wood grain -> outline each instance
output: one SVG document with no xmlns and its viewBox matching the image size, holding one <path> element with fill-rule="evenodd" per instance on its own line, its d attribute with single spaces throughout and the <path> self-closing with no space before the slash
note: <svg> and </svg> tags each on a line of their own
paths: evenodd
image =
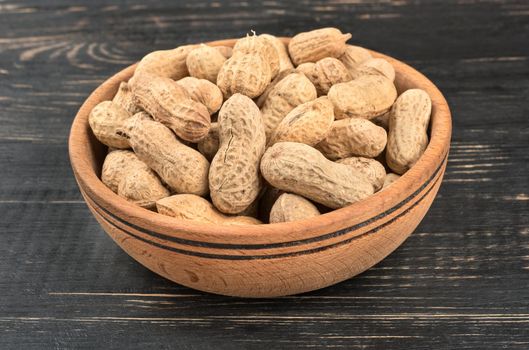
<svg viewBox="0 0 529 350">
<path fill-rule="evenodd" d="M 526 349 L 529 345 L 528 325 L 529 245 L 529 127 L 527 117 L 529 94 L 529 49 L 527 45 L 529 6 L 525 1 L 400 1 L 396 2 L 346 1 L 266 2 L 255 6 L 236 1 L 209 2 L 115 1 L 0 1 L 0 212 L 0 349 L 82 348 L 142 348 L 146 346 L 215 349 L 283 348 L 426 349 Z M 239 36 L 251 29 L 287 36 L 299 31 L 332 24 L 353 33 L 353 42 L 392 55 L 418 68 L 435 82 L 445 94 L 453 111 L 454 132 L 450 159 L 441 192 L 419 228 L 396 252 L 363 275 L 321 291 L 279 300 L 249 301 L 201 294 L 170 283 L 144 269 L 113 244 L 90 215 L 79 194 L 68 164 L 66 141 L 71 121 L 82 100 L 104 79 L 151 50 L 172 47 L 179 44 Z"/>
</svg>

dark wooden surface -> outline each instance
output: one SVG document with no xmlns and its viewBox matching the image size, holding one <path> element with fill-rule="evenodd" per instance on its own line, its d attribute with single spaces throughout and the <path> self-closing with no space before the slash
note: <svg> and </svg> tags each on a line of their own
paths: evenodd
<svg viewBox="0 0 529 350">
<path fill-rule="evenodd" d="M 291 349 L 324 347 L 354 349 L 529 349 L 529 1 L 301 1 L 291 2 L 265 1 L 257 5 L 236 1 L 114 1 L 0 0 L 0 349 L 70 349 L 74 348 Z M 419 228 L 395 253 L 363 275 L 329 288 L 303 295 L 272 300 L 244 300 L 204 294 L 170 283 L 145 269 L 122 252 L 100 228 L 82 201 L 70 169 L 67 153 L 67 137 L 72 118 L 85 97 L 108 76 L 155 49 L 170 48 L 180 44 L 240 36 L 250 29 L 287 36 L 305 29 L 331 25 L 353 33 L 353 42 L 391 55 L 412 64 L 438 84 L 451 105 L 454 118 L 453 146 L 445 180 L 434 204 Z"/>
</svg>

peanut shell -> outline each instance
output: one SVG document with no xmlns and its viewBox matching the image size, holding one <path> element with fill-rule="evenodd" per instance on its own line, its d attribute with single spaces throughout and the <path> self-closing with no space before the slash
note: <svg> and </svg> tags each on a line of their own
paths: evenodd
<svg viewBox="0 0 529 350">
<path fill-rule="evenodd" d="M 390 174 L 387 174 L 384 180 L 383 186 L 382 188 L 384 189 L 388 187 L 401 177 L 402 176 L 392 173 L 388 173 Z"/>
<path fill-rule="evenodd" d="M 162 123 L 171 129 L 176 135 L 184 140 L 192 142 L 196 142 L 207 135 L 210 125 L 210 115 L 206 106 L 193 100 L 184 88 L 171 79 L 145 74 L 136 78 L 132 87 L 135 103 L 148 113 L 156 120 Z"/>
<path fill-rule="evenodd" d="M 296 72 L 296 70 L 294 69 L 288 69 L 280 72 L 270 83 L 266 88 L 262 94 L 258 97 L 256 101 L 256 105 L 261 109 L 269 94 L 278 83 L 284 78 L 292 73 Z"/>
<path fill-rule="evenodd" d="M 393 82 L 395 79 L 395 70 L 393 66 L 387 60 L 380 58 L 373 58 L 364 62 L 359 65 L 350 73 L 354 80 L 363 75 L 380 75 L 384 76 Z"/>
<path fill-rule="evenodd" d="M 170 194 L 169 190 L 163 186 L 157 175 L 146 165 L 142 162 L 145 166 L 141 167 L 129 167 L 127 172 L 122 180 L 119 184 L 117 194 L 131 202 L 148 209 L 154 209 L 156 201 L 169 196 Z"/>
<path fill-rule="evenodd" d="M 328 159 L 335 160 L 355 156 L 372 158 L 377 156 L 384 150 L 387 140 L 387 136 L 386 131 L 382 128 L 377 126 L 368 120 L 357 118 L 348 118 L 334 121 L 331 129 L 324 140 L 317 144 L 316 148 L 322 152 Z"/>
<path fill-rule="evenodd" d="M 124 149 L 129 148 L 128 140 L 121 135 L 117 133 L 127 119 L 131 117 L 130 113 L 122 107 L 111 101 L 104 101 L 95 106 L 89 114 L 88 122 L 94 134 L 99 141 L 108 146 L 120 149 Z"/>
<path fill-rule="evenodd" d="M 289 112 L 276 128 L 269 141 L 269 145 L 279 142 L 287 141 L 304 143 L 311 146 L 315 145 L 324 139 L 330 131 L 334 120 L 333 105 L 325 95 L 317 99 L 301 104 Z"/>
<path fill-rule="evenodd" d="M 127 121 L 125 133 L 129 139 L 129 142 L 137 156 L 159 175 L 164 182 L 176 193 L 187 193 L 205 196 L 208 192 L 208 179 L 209 163 L 204 156 L 197 151 L 181 143 L 169 128 L 158 122 L 141 117 L 141 115 L 137 115 Z"/>
<path fill-rule="evenodd" d="M 346 41 L 351 38 L 351 34 L 342 34 L 339 29 L 329 27 L 301 33 L 294 36 L 290 41 L 288 46 L 288 50 L 293 63 L 297 66 L 306 62 L 315 62 L 326 57 L 333 57 L 337 58 L 343 55 L 346 49 Z"/>
<path fill-rule="evenodd" d="M 101 175 L 101 181 L 111 190 L 117 194 L 119 184 L 127 172 L 128 166 L 132 164 L 135 167 L 137 162 L 141 162 L 133 152 L 128 150 L 115 150 L 108 153 L 103 163 Z"/>
<path fill-rule="evenodd" d="M 389 129 L 388 142 L 386 154 L 386 160 L 389 167 L 397 174 L 403 174 L 414 165 L 423 153 L 428 144 L 428 138 L 427 131 L 431 113 L 432 105 L 430 97 L 425 91 L 418 89 L 410 89 L 401 94 L 393 106 L 390 113 L 389 120 Z"/>
<path fill-rule="evenodd" d="M 338 163 L 347 165 L 353 168 L 358 176 L 363 178 L 373 185 L 376 191 L 382 188 L 386 177 L 386 172 L 384 167 L 381 163 L 374 159 L 362 157 L 349 157 L 335 161 Z"/>
<path fill-rule="evenodd" d="M 177 81 L 176 84 L 177 84 L 184 88 L 189 95 L 191 99 L 202 104 L 207 108 L 210 115 L 215 113 L 219 110 L 221 106 L 223 101 L 223 97 L 222 93 L 218 87 L 213 83 L 205 79 L 199 79 L 192 77 L 186 77 Z"/>
<path fill-rule="evenodd" d="M 269 222 L 272 223 L 288 222 L 301 220 L 321 215 L 316 206 L 306 199 L 296 194 L 283 193 L 274 204 L 271 210 Z"/>
<path fill-rule="evenodd" d="M 190 194 L 180 194 L 164 198 L 156 202 L 157 211 L 161 214 L 184 220 L 198 221 L 199 222 L 218 225 L 252 225 L 261 224 L 261 222 L 253 217 L 243 216 L 229 216 L 221 213 L 209 202 L 205 198 Z"/>
<path fill-rule="evenodd" d="M 200 79 L 205 79 L 213 83 L 216 83 L 218 74 L 222 66 L 227 59 L 218 48 L 205 45 L 201 45 L 188 53 L 186 60 L 186 65 L 189 72 L 190 76 Z"/>
<path fill-rule="evenodd" d="M 177 80 L 189 75 L 186 63 L 187 56 L 191 51 L 200 45 L 185 45 L 169 50 L 161 50 L 152 52 L 143 57 L 136 67 L 133 79 L 140 75 L 145 73 Z"/>
<path fill-rule="evenodd" d="M 335 115 L 336 119 L 351 118 L 361 118 L 370 119 L 386 112 L 391 107 L 397 96 L 397 91 L 392 81 L 381 75 L 364 75 L 345 83 L 340 83 L 332 86 L 328 92 L 328 96 L 333 104 L 335 109 Z"/>
<path fill-rule="evenodd" d="M 336 84 L 349 81 L 352 79 L 348 71 L 342 63 L 338 59 L 331 57 L 326 57 L 312 65 L 309 63 L 304 63 L 297 68 L 304 73 L 315 86 L 319 96 L 326 95 L 331 87 Z"/>
<path fill-rule="evenodd" d="M 169 196 L 169 191 L 165 188 L 156 174 L 131 151 L 123 150 L 118 150 L 112 152 L 107 155 L 103 164 L 101 178 L 102 182 L 114 192 L 128 200 L 141 206 L 147 208 L 152 208 L 156 200 Z"/>
<path fill-rule="evenodd" d="M 275 48 L 279 56 L 279 72 L 281 72 L 289 69 L 293 69 L 294 67 L 292 63 L 288 54 L 287 47 L 278 37 L 268 34 L 262 34 L 258 36 L 266 40 L 272 44 Z"/>
<path fill-rule="evenodd" d="M 296 71 L 297 71 L 304 74 L 312 82 L 314 72 L 316 63 L 311 62 L 307 62 L 301 64 L 296 67 Z"/>
<path fill-rule="evenodd" d="M 266 142 L 263 122 L 259 109 L 251 99 L 241 94 L 235 94 L 226 101 L 220 110 L 218 119 L 220 144 L 219 149 L 212 161 L 209 176 L 209 182 L 212 201 L 216 208 L 225 213 L 234 214 L 239 213 L 247 208 L 257 197 L 262 186 L 259 171 L 259 162 L 264 151 Z"/>
<path fill-rule="evenodd" d="M 280 72 L 280 61 L 279 54 L 275 46 L 267 39 L 260 36 L 253 34 L 240 39 L 236 42 L 233 48 L 233 55 L 242 54 L 261 54 L 269 64 L 270 68 L 271 80 Z"/>
<path fill-rule="evenodd" d="M 217 77 L 217 85 L 221 90 L 226 99 L 236 93 L 240 93 L 249 97 L 254 98 L 262 94 L 272 79 L 269 62 L 259 53 L 251 54 L 235 54 L 223 64 Z"/>
<path fill-rule="evenodd" d="M 338 58 L 344 65 L 351 74 L 353 73 L 357 66 L 366 61 L 372 58 L 371 53 L 366 49 L 362 47 L 358 46 L 350 45 L 346 45 L 346 48 L 343 54 Z"/>
<path fill-rule="evenodd" d="M 261 160 L 261 173 L 268 183 L 279 189 L 300 195 L 334 209 L 343 207 L 365 198 L 375 192 L 371 184 L 356 175 L 350 166 L 333 162 L 325 158 L 319 151 L 305 144 L 290 142 L 281 142 L 275 144 L 266 151 Z"/>
<path fill-rule="evenodd" d="M 271 90 L 263 104 L 261 111 L 262 111 L 267 138 L 270 138 L 276 127 L 287 114 L 298 105 L 316 99 L 317 95 L 316 89 L 307 77 L 300 73 L 292 73 L 284 78 Z"/>
<path fill-rule="evenodd" d="M 133 94 L 127 82 L 121 82 L 119 86 L 118 90 L 112 101 L 126 110 L 132 115 L 137 114 L 135 113 L 141 112 L 141 108 L 140 108 L 134 103 Z"/>
</svg>

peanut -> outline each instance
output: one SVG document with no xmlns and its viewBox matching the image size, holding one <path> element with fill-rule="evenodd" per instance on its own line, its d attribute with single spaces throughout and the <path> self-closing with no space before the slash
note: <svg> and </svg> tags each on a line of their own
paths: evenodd
<svg viewBox="0 0 529 350">
<path fill-rule="evenodd" d="M 169 196 L 169 191 L 164 187 L 156 174 L 131 151 L 126 151 L 118 150 L 108 154 L 103 164 L 101 179 L 103 183 L 109 187 L 114 192 L 132 202 L 146 208 L 152 208 L 156 200 Z"/>
<path fill-rule="evenodd" d="M 430 97 L 425 91 L 418 89 L 410 89 L 401 94 L 391 109 L 389 120 L 389 132 L 386 159 L 388 165 L 396 174 L 403 174 L 414 165 L 423 153 L 427 146 L 428 142 L 427 128 L 429 123 L 432 106 Z"/>
<path fill-rule="evenodd" d="M 214 121 L 211 125 L 208 135 L 200 141 L 198 143 L 198 148 L 199 152 L 203 154 L 210 162 L 217 152 L 219 147 L 219 132 L 218 123 Z"/>
<path fill-rule="evenodd" d="M 268 63 L 270 67 L 271 78 L 274 78 L 280 71 L 280 59 L 279 54 L 275 46 L 268 39 L 258 36 L 254 33 L 252 34 L 240 39 L 236 42 L 233 48 L 233 55 L 242 54 L 261 54 L 265 59 Z"/>
<path fill-rule="evenodd" d="M 303 103 L 316 99 L 317 95 L 316 89 L 307 77 L 300 73 L 292 73 L 284 78 L 271 90 L 262 106 L 263 119 L 265 127 L 267 139 L 269 139 L 277 126 L 288 113 L 297 106 Z"/>
<path fill-rule="evenodd" d="M 89 124 L 94 134 L 99 141 L 107 146 L 121 149 L 130 148 L 127 139 L 117 133 L 127 119 L 131 117 L 130 113 L 122 107 L 111 101 L 104 101 L 95 106 L 90 113 L 88 118 Z"/>
<path fill-rule="evenodd" d="M 351 45 L 346 45 L 346 49 L 342 56 L 339 57 L 340 60 L 348 70 L 352 74 L 358 65 L 372 58 L 372 56 L 368 50 L 362 47 Z"/>
<path fill-rule="evenodd" d="M 334 119 L 333 108 L 332 104 L 326 96 L 323 96 L 318 99 L 301 104 L 289 112 L 276 128 L 269 141 L 269 145 L 279 142 L 287 141 L 303 143 L 311 146 L 315 145 L 324 139 L 330 131 Z"/>
<path fill-rule="evenodd" d="M 119 86 L 118 90 L 112 101 L 126 110 L 132 115 L 137 113 L 142 111 L 134 102 L 133 95 L 131 90 L 127 82 L 121 82 Z"/>
<path fill-rule="evenodd" d="M 187 193 L 199 195 L 206 195 L 208 192 L 208 179 L 209 163 L 204 156 L 197 151 L 181 143 L 171 131 L 161 123 L 141 117 L 141 115 L 137 115 L 128 120 L 125 129 L 125 133 L 129 139 L 129 142 L 137 156 L 159 175 L 164 182 L 176 193 Z"/>
<path fill-rule="evenodd" d="M 194 49 L 198 47 L 198 45 L 185 45 L 169 50 L 154 51 L 143 57 L 136 67 L 133 80 L 138 76 L 145 73 L 177 80 L 189 75 L 186 63 L 187 55 Z"/>
<path fill-rule="evenodd" d="M 176 84 L 184 88 L 189 95 L 191 99 L 202 104 L 207 108 L 210 115 L 215 113 L 219 110 L 221 106 L 223 101 L 223 97 L 222 93 L 218 87 L 213 83 L 205 79 L 199 79 L 192 77 L 186 77 L 177 81 Z"/>
<path fill-rule="evenodd" d="M 295 194 L 283 193 L 274 204 L 271 210 L 269 222 L 272 223 L 288 222 L 306 219 L 312 217 L 321 215 L 316 206 L 306 199 Z"/>
<path fill-rule="evenodd" d="M 324 140 L 317 144 L 316 148 L 322 152 L 326 157 L 333 160 L 355 156 L 359 156 L 371 158 L 375 157 L 383 151 L 386 145 L 387 139 L 386 131 L 382 128 L 377 126 L 368 120 L 356 118 L 351 118 L 334 121 L 331 129 Z"/>
<path fill-rule="evenodd" d="M 380 58 L 373 58 L 364 62 L 359 65 L 350 73 L 354 80 L 363 75 L 380 75 L 384 76 L 393 82 L 395 78 L 395 71 L 393 66 L 387 60 Z"/>
<path fill-rule="evenodd" d="M 296 69 L 291 68 L 293 69 L 289 69 L 281 71 L 268 85 L 262 94 L 258 97 L 256 101 L 256 105 L 261 109 L 269 94 L 278 83 L 284 78 L 292 73 L 296 73 Z"/>
<path fill-rule="evenodd" d="M 401 177 L 399 175 L 392 173 L 388 173 L 390 174 L 387 174 L 384 180 L 383 186 L 382 188 L 384 189 L 388 187 Z"/>
<path fill-rule="evenodd" d="M 236 93 L 240 93 L 253 99 L 263 93 L 272 78 L 269 63 L 260 53 L 254 53 L 252 54 L 235 54 L 223 64 L 217 77 L 217 86 L 222 90 L 225 99 Z"/>
<path fill-rule="evenodd" d="M 266 142 L 263 122 L 259 109 L 251 99 L 241 94 L 235 94 L 226 101 L 220 110 L 218 119 L 220 148 L 212 161 L 209 176 L 210 191 L 213 203 L 221 212 L 233 214 L 239 213 L 247 208 L 257 197 L 261 188 L 261 180 L 259 172 L 259 161 L 264 151 Z"/>
<path fill-rule="evenodd" d="M 278 38 L 272 35 L 268 34 L 262 34 L 258 36 L 266 40 L 272 44 L 275 48 L 279 56 L 279 72 L 294 68 L 289 56 L 286 45 Z"/>
<path fill-rule="evenodd" d="M 351 34 L 342 34 L 341 31 L 335 28 L 323 28 L 307 32 L 299 33 L 292 38 L 288 46 L 288 50 L 293 63 L 297 66 L 306 62 L 316 62 L 321 59 L 327 57 L 333 57 L 337 58 L 343 55 L 346 49 L 346 45 L 345 42 L 351 38 Z"/>
<path fill-rule="evenodd" d="M 128 150 L 115 150 L 108 153 L 103 163 L 101 175 L 101 181 L 110 189 L 114 192 L 117 193 L 119 185 L 125 174 L 126 174 L 128 165 L 133 164 L 137 162 L 141 162 L 133 152 Z"/>
<path fill-rule="evenodd" d="M 328 96 L 333 104 L 335 109 L 335 118 L 340 119 L 351 117 L 370 119 L 386 112 L 391 107 L 397 96 L 397 91 L 392 81 L 381 75 L 364 75 L 354 80 L 344 83 L 340 83 L 332 86 L 329 91 Z"/>
<path fill-rule="evenodd" d="M 153 119 L 150 115 L 150 114 L 144 111 L 140 111 L 140 112 L 134 114 L 133 117 L 137 119 L 148 120 L 153 120 Z M 118 128 L 118 133 L 121 133 L 119 132 L 124 131 L 128 128 L 126 128 L 128 121 L 123 124 L 123 125 L 119 130 Z"/>
<path fill-rule="evenodd" d="M 295 70 L 302 73 L 310 79 L 312 78 L 313 73 L 315 69 L 315 63 L 311 62 L 305 62 L 307 63 L 303 63 L 297 66 Z"/>
<path fill-rule="evenodd" d="M 427 147 L 431 101 L 426 92 L 416 89 L 406 91 L 399 98 L 395 84 L 395 70 L 389 60 L 373 57 L 368 49 L 346 44 L 352 35 L 330 27 L 296 34 L 287 45 L 279 38 L 269 34 L 249 35 L 236 41 L 234 46 L 185 45 L 175 49 L 152 52 L 139 61 L 132 79 L 121 83 L 112 101 L 106 101 L 94 107 L 89 116 L 89 123 L 95 136 L 108 147 L 100 179 L 114 192 L 137 205 L 152 209 L 156 206 L 160 213 L 182 219 L 212 224 L 241 225 L 268 222 L 286 222 L 300 220 L 349 205 L 387 187 L 415 164 Z M 134 152 L 120 150 L 131 146 Z M 386 168 L 394 172 L 386 175 Z"/>
<path fill-rule="evenodd" d="M 381 189 L 384 183 L 386 176 L 386 172 L 384 166 L 379 162 L 377 160 L 363 157 L 349 157 L 335 161 L 338 163 L 347 165 L 353 168 L 358 176 L 363 178 L 374 186 L 375 191 Z"/>
<path fill-rule="evenodd" d="M 119 185 L 117 193 L 120 196 L 142 207 L 149 209 L 154 209 L 156 201 L 170 195 L 169 190 L 163 186 L 160 180 L 156 174 L 142 162 L 144 167 L 139 168 L 128 167 L 128 171 Z"/>
<path fill-rule="evenodd" d="M 373 186 L 362 178 L 358 177 L 350 166 L 329 161 L 317 150 L 305 144 L 290 142 L 281 142 L 275 144 L 266 151 L 261 160 L 261 173 L 268 183 L 277 188 L 297 194 L 334 209 L 343 207 L 365 198 L 375 192 Z"/>
<path fill-rule="evenodd" d="M 170 79 L 146 74 L 142 74 L 136 78 L 132 87 L 135 102 L 155 119 L 170 128 L 177 135 L 184 140 L 192 142 L 196 142 L 207 135 L 210 125 L 210 115 L 206 106 L 191 99 L 191 98 L 185 89 Z"/>
<path fill-rule="evenodd" d="M 309 63 L 305 63 L 299 66 L 298 69 L 305 74 L 314 85 L 315 86 L 319 96 L 326 95 L 331 87 L 335 84 L 350 81 L 351 77 L 347 69 L 337 58 L 327 57 L 318 61 L 314 64 Z"/>
<path fill-rule="evenodd" d="M 218 73 L 224 63 L 227 59 L 218 48 L 208 46 L 203 44 L 189 52 L 186 59 L 186 65 L 189 72 L 190 76 L 201 79 L 205 79 L 213 83 L 216 83 Z"/>
<path fill-rule="evenodd" d="M 179 194 L 161 199 L 156 202 L 157 211 L 161 214 L 185 220 L 197 221 L 205 223 L 221 225 L 250 225 L 261 224 L 261 222 L 253 217 L 243 216 L 231 216 L 225 215 L 218 211 L 212 204 L 202 197 L 190 194 Z"/>
</svg>

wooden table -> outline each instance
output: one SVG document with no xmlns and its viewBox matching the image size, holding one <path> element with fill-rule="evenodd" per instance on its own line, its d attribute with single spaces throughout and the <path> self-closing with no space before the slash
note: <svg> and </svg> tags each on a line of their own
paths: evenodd
<svg viewBox="0 0 529 350">
<path fill-rule="evenodd" d="M 529 349 L 529 2 L 525 1 L 347 1 L 266 1 L 258 5 L 235 1 L 130 1 L 0 0 L 0 349 L 91 348 L 271 349 L 330 348 L 363 349 Z M 453 144 L 447 174 L 436 201 L 418 229 L 395 253 L 366 273 L 335 286 L 312 293 L 273 300 L 245 300 L 205 294 L 170 283 L 148 271 L 120 250 L 96 223 L 81 198 L 69 167 L 67 140 L 71 120 L 83 100 L 105 78 L 153 50 L 189 43 L 241 36 L 250 29 L 284 36 L 321 26 L 335 26 L 353 34 L 353 42 L 392 55 L 418 68 L 435 82 L 446 95 L 454 116 Z"/>
</svg>

